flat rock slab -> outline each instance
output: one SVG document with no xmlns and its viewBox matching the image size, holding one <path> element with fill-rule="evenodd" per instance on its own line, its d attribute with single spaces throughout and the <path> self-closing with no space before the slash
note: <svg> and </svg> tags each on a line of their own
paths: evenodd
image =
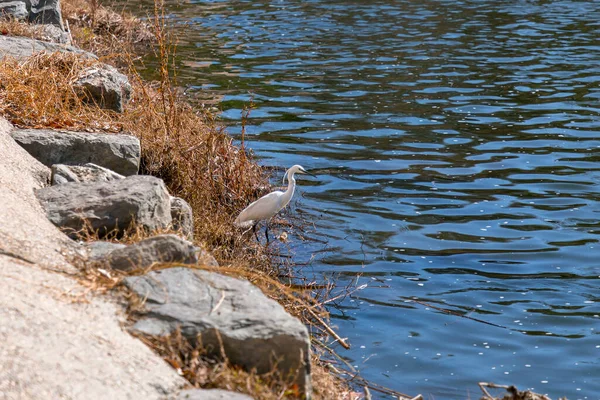
<svg viewBox="0 0 600 400">
<path fill-rule="evenodd" d="M 146 301 L 145 306 L 147 312 L 131 329 L 145 334 L 162 336 L 171 333 L 179 328 L 184 336 L 195 341 L 199 335 L 204 347 L 215 356 L 221 354 L 221 341 L 226 355 L 230 361 L 249 370 L 255 369 L 259 373 L 270 372 L 276 366 L 285 377 L 295 377 L 295 381 L 306 393 L 310 393 L 309 337 L 306 327 L 297 319 L 289 315 L 280 304 L 266 297 L 259 289 L 248 282 L 201 270 L 179 267 L 150 272 L 146 275 L 125 278 L 125 285 Z"/>
<path fill-rule="evenodd" d="M 139 138 L 129 135 L 119 135 L 57 131 L 46 129 L 14 129 L 11 134 L 13 138 L 34 157 L 43 164 L 49 167 L 55 164 L 82 165 L 88 163 L 93 163 L 125 176 L 137 174 L 139 168 L 141 149 Z"/>
<path fill-rule="evenodd" d="M 190 390 L 185 390 L 179 393 L 175 400 L 254 400 L 249 396 L 247 395 L 229 391 L 217 389 L 188 389 Z"/>
<path fill-rule="evenodd" d="M 144 269 L 149 267 L 156 263 L 171 263 L 196 264 L 199 259 L 199 253 L 204 253 L 203 250 L 184 240 L 173 234 L 167 234 L 165 235 L 158 235 L 113 251 L 106 255 L 102 261 L 106 262 L 112 269 L 124 271 L 134 270 L 139 268 Z M 211 255 L 204 254 L 204 258 L 208 256 L 212 258 L 212 266 L 219 266 Z"/>
<path fill-rule="evenodd" d="M 161 228 L 165 228 L 171 225 L 170 197 L 162 180 L 151 176 L 133 176 L 120 180 L 105 182 L 81 183 L 70 183 L 42 188 L 35 193 L 51 222 L 73 238 L 77 238 L 77 233 L 85 231 L 96 231 L 102 236 L 112 232 L 121 233 L 134 223 L 139 226 L 150 231 Z"/>
<path fill-rule="evenodd" d="M 92 163 L 88 163 L 82 166 L 77 166 L 61 164 L 52 165 L 51 170 L 51 184 L 54 185 L 72 182 L 103 182 L 116 180 L 125 178 L 126 177 L 111 170 Z"/>
<path fill-rule="evenodd" d="M 62 52 L 66 52 L 78 54 L 87 58 L 94 59 L 98 57 L 91 53 L 84 51 L 73 46 L 57 44 L 23 37 L 6 36 L 0 35 L 0 60 L 8 56 L 19 59 L 23 59 L 31 56 L 36 53 L 44 51 L 49 53 Z"/>
</svg>

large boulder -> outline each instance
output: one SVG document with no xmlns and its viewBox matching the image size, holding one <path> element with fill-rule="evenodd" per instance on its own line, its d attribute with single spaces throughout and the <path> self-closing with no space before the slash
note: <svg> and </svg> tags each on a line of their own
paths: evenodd
<svg viewBox="0 0 600 400">
<path fill-rule="evenodd" d="M 170 203 L 170 197 L 162 180 L 151 176 L 132 176 L 121 180 L 105 182 L 81 183 L 67 183 L 40 189 L 36 193 L 50 221 L 74 238 L 78 237 L 78 233 L 85 232 L 98 232 L 100 236 L 113 232 L 119 234 L 134 224 L 150 231 L 170 226 L 171 222 Z"/>
<path fill-rule="evenodd" d="M 139 167 L 141 150 L 140 141 L 135 136 L 125 135 L 57 131 L 46 129 L 14 129 L 11 134 L 14 139 L 34 157 L 48 167 L 57 164 L 82 165 L 88 163 L 94 163 L 124 176 L 137 174 Z"/>
<path fill-rule="evenodd" d="M 51 184 L 54 185 L 72 182 L 88 182 L 111 181 L 125 178 L 124 176 L 111 170 L 92 163 L 88 163 L 82 166 L 72 166 L 61 164 L 52 165 L 51 170 Z"/>
<path fill-rule="evenodd" d="M 146 315 L 142 316 L 131 329 L 149 335 L 167 335 L 179 328 L 184 336 L 193 341 L 200 340 L 209 353 L 219 357 L 222 348 L 230 361 L 249 370 L 255 369 L 259 373 L 267 373 L 276 368 L 287 378 L 293 378 L 304 393 L 310 393 L 310 344 L 307 329 L 299 320 L 291 316 L 275 301 L 266 297 L 259 289 L 248 282 L 201 270 L 178 267 L 149 272 L 143 276 L 127 277 L 124 282 L 132 291 L 145 300 Z"/>
<path fill-rule="evenodd" d="M 198 263 L 199 259 L 210 260 L 209 265 L 217 267 L 218 265 L 215 259 L 209 254 L 187 241 L 180 238 L 177 235 L 169 234 L 155 236 L 113 251 L 105 255 L 100 261 L 107 264 L 111 268 L 116 270 L 127 271 L 138 269 L 146 269 L 156 263 L 170 263 L 193 264 Z"/>
<path fill-rule="evenodd" d="M 0 60 L 8 56 L 20 59 L 24 59 L 29 57 L 36 53 L 44 51 L 49 53 L 62 52 L 74 53 L 90 59 L 98 59 L 95 55 L 72 46 L 53 43 L 29 38 L 0 35 Z"/>
<path fill-rule="evenodd" d="M 217 389 L 189 389 L 181 391 L 175 400 L 252 400 L 252 397 L 247 395 L 229 391 Z"/>
<path fill-rule="evenodd" d="M 171 205 L 172 227 L 175 230 L 180 232 L 187 238 L 191 240 L 193 237 L 194 228 L 193 213 L 191 206 L 184 200 L 178 197 L 171 197 Z"/>
<path fill-rule="evenodd" d="M 97 64 L 84 70 L 73 84 L 75 90 L 80 93 L 80 96 L 89 103 L 95 104 L 102 108 L 113 110 L 117 112 L 123 112 L 124 104 L 129 101 L 132 92 L 132 88 L 127 77 L 119 72 L 114 67 L 104 64 Z"/>
</svg>

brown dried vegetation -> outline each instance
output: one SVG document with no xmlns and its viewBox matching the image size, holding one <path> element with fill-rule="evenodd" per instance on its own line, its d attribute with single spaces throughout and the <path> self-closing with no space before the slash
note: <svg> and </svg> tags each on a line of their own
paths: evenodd
<svg viewBox="0 0 600 400">
<path fill-rule="evenodd" d="M 6 35 L 19 36 L 37 39 L 42 40 L 46 40 L 44 31 L 44 27 L 41 25 L 26 24 L 18 21 L 13 18 L 5 18 L 4 16 L 0 16 L 0 35 Z"/>
<path fill-rule="evenodd" d="M 154 42 L 155 36 L 150 25 L 127 13 L 118 13 L 111 9 L 104 6 L 97 0 L 70 0 L 62 2 L 62 11 L 64 18 L 70 29 L 73 42 L 79 47 L 94 53 L 101 57 L 117 58 L 122 61 L 126 61 L 131 52 L 142 47 L 146 47 Z"/>
</svg>

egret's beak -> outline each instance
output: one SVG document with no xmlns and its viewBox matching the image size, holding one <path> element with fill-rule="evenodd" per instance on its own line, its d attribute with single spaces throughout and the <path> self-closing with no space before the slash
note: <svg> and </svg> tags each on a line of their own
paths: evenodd
<svg viewBox="0 0 600 400">
<path fill-rule="evenodd" d="M 301 173 L 305 174 L 315 177 L 317 176 L 313 174 L 304 170 L 302 171 L 301 172 Z"/>
</svg>

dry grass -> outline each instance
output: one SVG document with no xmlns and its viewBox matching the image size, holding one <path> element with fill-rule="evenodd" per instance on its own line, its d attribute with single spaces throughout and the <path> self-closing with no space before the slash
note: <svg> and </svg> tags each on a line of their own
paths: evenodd
<svg viewBox="0 0 600 400">
<path fill-rule="evenodd" d="M 12 18 L 4 18 L 0 16 L 0 35 L 20 36 L 42 40 L 46 40 L 43 26 L 41 25 L 26 24 L 18 21 Z"/>
<path fill-rule="evenodd" d="M 118 13 L 102 5 L 96 0 L 68 0 L 61 3 L 63 16 L 70 29 L 74 45 L 94 53 L 104 58 L 108 57 L 123 62 L 127 62 L 127 55 L 140 48 L 152 44 L 155 38 L 150 26 L 132 15 L 124 12 Z"/>
<path fill-rule="evenodd" d="M 294 387 L 283 382 L 275 371 L 259 375 L 254 372 L 245 371 L 229 363 L 224 355 L 221 360 L 216 360 L 212 357 L 207 356 L 201 344 L 201 336 L 196 345 L 192 344 L 177 331 L 171 335 L 163 337 L 157 337 L 139 336 L 141 340 L 157 351 L 163 358 L 195 387 L 208 388 L 219 388 L 251 395 L 256 400 L 271 400 L 289 397 L 300 397 Z"/>
<path fill-rule="evenodd" d="M 44 127 L 74 129 L 101 129 L 107 127 L 104 121 L 110 120 L 111 114 L 86 105 L 73 88 L 72 83 L 85 68 L 93 65 L 96 61 L 80 57 L 74 54 L 68 53 L 47 54 L 39 53 L 21 62 L 11 58 L 5 58 L 0 64 L 0 113 L 16 125 L 31 127 Z"/>
</svg>

